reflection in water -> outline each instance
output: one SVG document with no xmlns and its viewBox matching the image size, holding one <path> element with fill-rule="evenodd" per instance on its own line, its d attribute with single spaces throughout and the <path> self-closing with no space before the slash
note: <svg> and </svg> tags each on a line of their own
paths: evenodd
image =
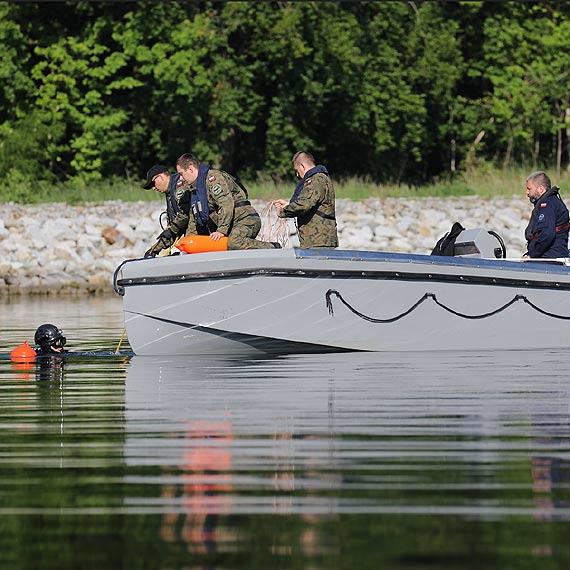
<svg viewBox="0 0 570 570">
<path fill-rule="evenodd" d="M 570 487 L 570 460 L 568 453 L 570 446 L 570 439 L 568 430 L 563 434 L 552 428 L 552 416 L 554 409 L 549 415 L 533 416 L 531 427 L 533 434 L 531 447 L 532 451 L 530 465 L 534 511 L 533 518 L 538 521 L 554 521 L 560 519 L 560 514 L 570 506 L 567 496 L 562 492 Z M 531 550 L 533 557 L 540 558 L 557 558 L 561 555 L 560 546 L 550 538 L 544 542 L 536 541 Z M 569 518 L 566 514 L 565 520 Z"/>
<path fill-rule="evenodd" d="M 307 355 L 252 360 L 183 358 L 70 358 L 60 367 L 18 369 L 0 358 L 0 425 L 2 432 L 0 463 L 1 564 L 6 567 L 35 567 L 40 559 L 45 568 L 225 568 L 254 570 L 270 568 L 489 568 L 564 567 L 570 560 L 566 526 L 570 518 L 569 476 L 570 470 L 568 357 L 561 352 L 436 353 Z M 84 348 L 96 345 L 83 331 L 71 328 L 69 337 L 84 338 Z"/>
<path fill-rule="evenodd" d="M 188 440 L 187 449 L 183 454 L 179 468 L 181 472 L 181 485 L 165 484 L 162 488 L 162 497 L 167 502 L 180 502 L 183 513 L 165 513 L 161 532 L 162 538 L 170 542 L 181 540 L 188 544 L 190 552 L 212 552 L 216 543 L 230 542 L 231 536 L 226 529 L 218 528 L 219 517 L 223 514 L 228 515 L 231 511 L 231 452 L 230 445 L 232 437 L 230 423 L 220 424 L 201 421 L 189 422 L 185 436 Z"/>
<path fill-rule="evenodd" d="M 531 475 L 532 481 L 533 503 L 535 507 L 534 519 L 539 520 L 552 520 L 557 518 L 560 510 L 569 506 L 567 499 L 561 500 L 559 493 L 560 489 L 570 488 L 570 459 L 566 451 L 570 448 L 570 434 L 566 433 L 563 437 L 555 431 L 551 436 L 546 434 L 551 431 L 549 424 L 551 420 L 550 416 L 533 418 L 532 430 L 538 434 L 532 438 Z M 550 544 L 537 549 L 541 556 L 551 551 Z"/>
<path fill-rule="evenodd" d="M 330 549 L 329 541 L 319 545 L 317 529 L 324 515 L 333 514 L 336 497 L 329 498 L 324 512 L 313 513 L 313 507 L 299 504 L 300 497 L 313 495 L 311 480 L 322 480 L 326 488 L 339 489 L 340 475 L 331 471 L 335 469 L 334 453 L 333 408 L 334 384 L 325 372 L 322 379 L 314 378 L 319 390 L 326 387 L 325 397 L 304 402 L 327 417 L 324 447 L 322 435 L 317 433 L 299 433 L 299 425 L 295 418 L 305 396 L 287 386 L 280 389 L 274 378 L 279 363 L 272 360 L 238 361 L 233 359 L 195 360 L 189 368 L 185 359 L 134 357 L 129 366 L 127 382 L 127 427 L 126 456 L 128 465 L 161 466 L 145 481 L 158 484 L 156 497 L 128 497 L 128 508 L 143 508 L 162 513 L 161 538 L 168 542 L 184 541 L 188 551 L 201 554 L 232 551 L 240 541 L 251 541 L 245 529 L 229 522 L 231 515 L 253 513 L 275 516 L 297 515 L 297 548 L 311 554 Z M 291 548 L 273 545 L 272 553 L 279 556 Z M 322 473 L 322 461 L 328 461 L 331 473 Z M 151 420 L 152 432 L 146 433 L 144 424 Z M 266 392 L 268 380 L 275 392 Z M 299 454 L 299 445 L 307 450 Z M 130 484 L 141 480 L 129 478 Z"/>
<path fill-rule="evenodd" d="M 228 552 L 263 531 L 232 523 L 232 516 L 271 518 L 271 528 L 277 528 L 275 515 L 291 519 L 285 543 L 277 539 L 270 550 L 276 556 L 299 551 L 308 556 L 337 557 L 342 551 L 330 530 L 338 525 L 355 529 L 374 516 L 385 539 L 395 549 L 424 518 L 456 534 L 454 548 L 471 534 L 470 526 L 515 517 L 531 520 L 568 520 L 570 511 L 566 498 L 554 503 L 535 500 L 544 494 L 544 481 L 560 496 L 566 484 L 552 481 L 552 462 L 546 467 L 539 439 L 548 431 L 566 434 L 568 394 L 564 373 L 567 366 L 551 355 L 517 353 L 425 355 L 409 354 L 350 354 L 239 361 L 234 359 L 194 360 L 134 357 L 127 372 L 127 465 L 157 467 L 147 475 L 127 482 L 146 482 L 147 494 L 127 497 L 127 507 L 161 515 L 161 537 L 168 542 L 182 541 L 194 553 Z M 530 531 L 524 553 L 547 556 L 552 544 Z M 554 359 L 557 372 L 549 381 L 535 378 L 535 365 L 544 371 Z M 568 464 L 559 462 L 559 472 L 568 478 Z M 552 401 L 563 402 L 559 413 L 552 409 Z M 531 494 L 527 484 L 534 477 Z"/>
<path fill-rule="evenodd" d="M 81 358 L 73 360 L 59 357 L 38 358 L 23 370 L 19 369 L 9 360 L 0 360 L 0 384 L 2 391 L 0 410 L 0 425 L 2 429 L 2 443 L 0 449 L 0 509 L 2 532 L 0 563 L 2 567 L 36 567 L 40 560 L 43 568 L 111 567 L 108 558 L 114 549 L 94 551 L 90 547 L 96 536 L 103 537 L 119 528 L 113 512 L 121 502 L 111 481 L 121 479 L 124 462 L 124 382 L 126 361 L 122 358 Z"/>
<path fill-rule="evenodd" d="M 36 359 L 36 380 L 41 383 L 54 384 L 61 384 L 63 380 L 64 369 L 66 360 L 65 357 L 52 355 L 54 356 L 43 356 Z"/>
</svg>

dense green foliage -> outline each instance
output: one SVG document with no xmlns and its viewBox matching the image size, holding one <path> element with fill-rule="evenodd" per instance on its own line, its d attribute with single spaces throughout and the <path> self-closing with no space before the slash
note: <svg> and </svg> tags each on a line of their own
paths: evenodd
<svg viewBox="0 0 570 570">
<path fill-rule="evenodd" d="M 554 166 L 559 177 L 570 162 L 570 69 L 567 52 L 570 29 L 570 5 L 556 3 L 480 2 L 146 2 L 54 2 L 0 3 L 0 170 L 8 181 L 12 200 L 31 201 L 39 181 L 79 186 L 113 179 L 139 183 L 149 166 L 158 160 L 170 164 L 183 152 L 192 151 L 203 160 L 257 182 L 291 182 L 290 156 L 300 148 L 309 149 L 339 178 L 364 177 L 379 183 L 421 184 L 490 165 L 507 168 L 515 165 Z"/>
</svg>

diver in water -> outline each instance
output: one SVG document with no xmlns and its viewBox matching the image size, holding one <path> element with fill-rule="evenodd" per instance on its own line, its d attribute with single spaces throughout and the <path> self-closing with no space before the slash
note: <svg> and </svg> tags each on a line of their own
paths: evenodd
<svg viewBox="0 0 570 570">
<path fill-rule="evenodd" d="M 69 352 L 64 349 L 66 343 L 66 339 L 61 329 L 52 324 L 42 324 L 37 329 L 34 336 L 34 340 L 36 345 L 35 350 L 37 355 L 52 356 L 69 354 Z"/>
<path fill-rule="evenodd" d="M 53 324 L 46 323 L 39 326 L 35 332 L 34 339 L 36 345 L 34 348 L 37 356 L 36 379 L 40 381 L 47 382 L 51 385 L 63 379 L 63 373 L 65 357 L 71 353 L 64 349 L 66 341 L 63 331 Z"/>
<path fill-rule="evenodd" d="M 39 325 L 34 334 L 35 347 L 29 346 L 27 341 L 10 352 L 10 359 L 18 366 L 22 364 L 28 366 L 35 361 L 38 380 L 61 380 L 64 366 L 69 357 L 113 357 L 128 358 L 134 355 L 131 351 L 118 351 L 124 336 L 124 332 L 118 347 L 115 351 L 98 350 L 94 351 L 70 351 L 65 349 L 66 339 L 61 329 L 50 323 Z"/>
<path fill-rule="evenodd" d="M 66 339 L 61 329 L 52 324 L 47 323 L 39 326 L 35 332 L 34 338 L 35 344 L 34 350 L 37 356 L 50 356 L 54 357 L 75 356 L 132 356 L 133 352 L 125 351 L 118 352 L 120 345 L 123 339 L 122 336 L 118 348 L 114 351 L 101 350 L 89 351 L 70 351 L 65 349 Z"/>
</svg>

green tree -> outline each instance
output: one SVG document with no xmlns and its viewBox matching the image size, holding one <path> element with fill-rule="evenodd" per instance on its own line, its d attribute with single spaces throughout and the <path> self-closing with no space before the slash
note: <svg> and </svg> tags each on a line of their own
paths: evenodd
<svg viewBox="0 0 570 570">
<path fill-rule="evenodd" d="M 225 2 L 159 3 L 147 1 L 118 3 L 65 2 L 0 4 L 0 166 L 6 174 L 13 169 L 32 179 L 90 181 L 116 176 L 140 179 L 151 164 L 158 160 L 172 164 L 180 153 L 192 151 L 203 160 L 250 178 L 259 173 L 277 180 L 292 177 L 290 157 L 299 148 L 309 149 L 337 176 L 367 176 L 376 180 L 418 182 L 481 164 L 555 163 L 559 171 L 570 162 L 570 78 L 565 56 L 570 22 L 570 7 L 559 3 L 421 2 Z"/>
<path fill-rule="evenodd" d="M 414 93 L 422 93 L 425 97 L 425 127 L 422 132 L 420 158 L 421 156 L 422 179 L 447 171 L 453 174 L 457 169 L 457 140 L 460 136 L 458 126 L 459 84 L 465 72 L 465 63 L 461 48 L 461 36 L 460 24 L 457 20 L 457 6 L 437 3 L 425 3 L 415 11 L 415 23 L 411 30 L 407 41 L 410 54 L 409 80 L 412 84 Z"/>
</svg>

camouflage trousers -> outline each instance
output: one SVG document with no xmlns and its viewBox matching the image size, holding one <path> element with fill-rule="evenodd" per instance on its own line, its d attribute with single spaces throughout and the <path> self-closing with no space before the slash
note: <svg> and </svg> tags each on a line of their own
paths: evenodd
<svg viewBox="0 0 570 570">
<path fill-rule="evenodd" d="M 273 249 L 274 247 L 270 242 L 266 242 L 255 239 L 261 228 L 261 220 L 258 214 L 251 214 L 246 217 L 237 221 L 231 229 L 228 238 L 228 250 L 256 249 Z"/>
</svg>

